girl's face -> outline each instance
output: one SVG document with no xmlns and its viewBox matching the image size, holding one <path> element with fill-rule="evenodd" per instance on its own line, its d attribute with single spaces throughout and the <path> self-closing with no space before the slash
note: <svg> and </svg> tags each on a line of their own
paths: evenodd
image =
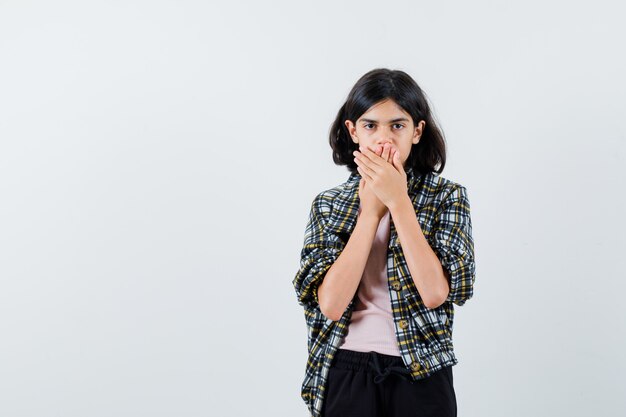
<svg viewBox="0 0 626 417">
<path fill-rule="evenodd" d="M 349 120 L 345 120 L 345 124 L 354 142 L 360 147 L 368 147 L 372 150 L 387 143 L 400 154 L 400 159 L 404 167 L 412 146 L 418 143 L 423 132 L 425 121 L 420 121 L 418 125 L 414 126 L 411 116 L 406 112 L 391 99 L 386 99 L 369 108 L 355 123 Z"/>
</svg>

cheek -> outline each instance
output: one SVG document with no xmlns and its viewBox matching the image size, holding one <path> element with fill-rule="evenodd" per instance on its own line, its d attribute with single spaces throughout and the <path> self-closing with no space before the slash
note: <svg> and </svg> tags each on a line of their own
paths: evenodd
<svg viewBox="0 0 626 417">
<path fill-rule="evenodd" d="M 399 152 L 400 160 L 403 162 L 407 159 L 411 149 L 409 148 L 407 149 L 401 149 Z"/>
<path fill-rule="evenodd" d="M 357 135 L 361 137 L 367 137 L 371 135 L 371 130 L 369 130 L 357 127 L 356 132 Z"/>
<path fill-rule="evenodd" d="M 367 140 L 361 140 L 359 144 L 361 148 L 362 147 L 366 147 L 371 150 L 374 150 L 375 146 L 376 146 L 374 142 L 366 139 Z"/>
</svg>

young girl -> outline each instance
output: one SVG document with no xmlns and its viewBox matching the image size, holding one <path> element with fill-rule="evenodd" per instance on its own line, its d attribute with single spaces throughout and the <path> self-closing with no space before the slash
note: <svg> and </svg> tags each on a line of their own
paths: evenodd
<svg viewBox="0 0 626 417">
<path fill-rule="evenodd" d="M 375 69 L 361 77 L 351 91 L 332 126 L 330 136 L 334 162 L 348 167 L 350 175 L 346 182 L 318 194 L 313 200 L 304 239 L 299 270 L 293 281 L 299 304 L 303 306 L 308 332 L 308 358 L 301 394 L 313 417 L 360 416 L 395 416 L 445 417 L 458 415 L 452 368 L 457 362 L 452 343 L 454 304 L 461 306 L 472 296 L 475 277 L 474 247 L 467 189 L 462 185 L 439 176 L 445 166 L 446 152 L 444 138 L 433 117 L 424 93 L 410 76 L 399 70 Z"/>
</svg>

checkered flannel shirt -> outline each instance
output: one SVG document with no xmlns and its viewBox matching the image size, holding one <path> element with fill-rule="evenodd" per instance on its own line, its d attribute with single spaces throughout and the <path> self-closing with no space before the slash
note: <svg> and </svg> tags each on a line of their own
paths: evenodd
<svg viewBox="0 0 626 417">
<path fill-rule="evenodd" d="M 445 303 L 431 310 L 424 305 L 411 277 L 394 224 L 391 222 L 387 258 L 388 286 L 398 347 L 403 361 L 414 381 L 425 378 L 443 367 L 459 363 L 453 351 L 452 335 L 454 312 L 453 303 L 461 307 L 472 296 L 475 276 L 474 247 L 468 195 L 465 187 L 435 174 L 419 174 L 408 168 L 407 173 L 407 188 L 422 231 L 443 266 L 450 274 L 450 291 Z M 301 395 L 313 417 L 320 417 L 330 365 L 339 344 L 346 334 L 356 300 L 356 293 L 338 322 L 327 318 L 320 311 L 317 289 L 329 269 L 342 252 L 356 224 L 359 205 L 358 186 L 361 175 L 353 173 L 346 182 L 319 194 L 314 198 L 306 227 L 299 269 L 293 280 L 298 302 L 303 308 L 308 331 L 308 355 Z"/>
</svg>

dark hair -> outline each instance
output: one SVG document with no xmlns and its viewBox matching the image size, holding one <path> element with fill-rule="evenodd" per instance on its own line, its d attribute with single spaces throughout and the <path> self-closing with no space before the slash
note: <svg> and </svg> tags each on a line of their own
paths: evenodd
<svg viewBox="0 0 626 417">
<path fill-rule="evenodd" d="M 386 99 L 391 99 L 411 116 L 415 127 L 422 119 L 426 122 L 420 141 L 412 146 L 410 153 L 405 164 L 405 169 L 412 167 L 415 173 L 423 174 L 433 172 L 439 174 L 444 170 L 446 159 L 446 146 L 444 136 L 434 119 L 425 94 L 415 81 L 406 73 L 400 70 L 392 70 L 384 68 L 379 68 L 370 71 L 363 75 L 354 85 L 331 127 L 329 137 L 330 146 L 333 150 L 333 159 L 336 165 L 346 165 L 352 173 L 357 173 L 357 166 L 353 159 L 353 151 L 358 150 L 358 145 L 352 141 L 348 130 L 345 124 L 345 120 L 350 120 L 356 124 L 356 120 L 372 106 Z"/>
</svg>

